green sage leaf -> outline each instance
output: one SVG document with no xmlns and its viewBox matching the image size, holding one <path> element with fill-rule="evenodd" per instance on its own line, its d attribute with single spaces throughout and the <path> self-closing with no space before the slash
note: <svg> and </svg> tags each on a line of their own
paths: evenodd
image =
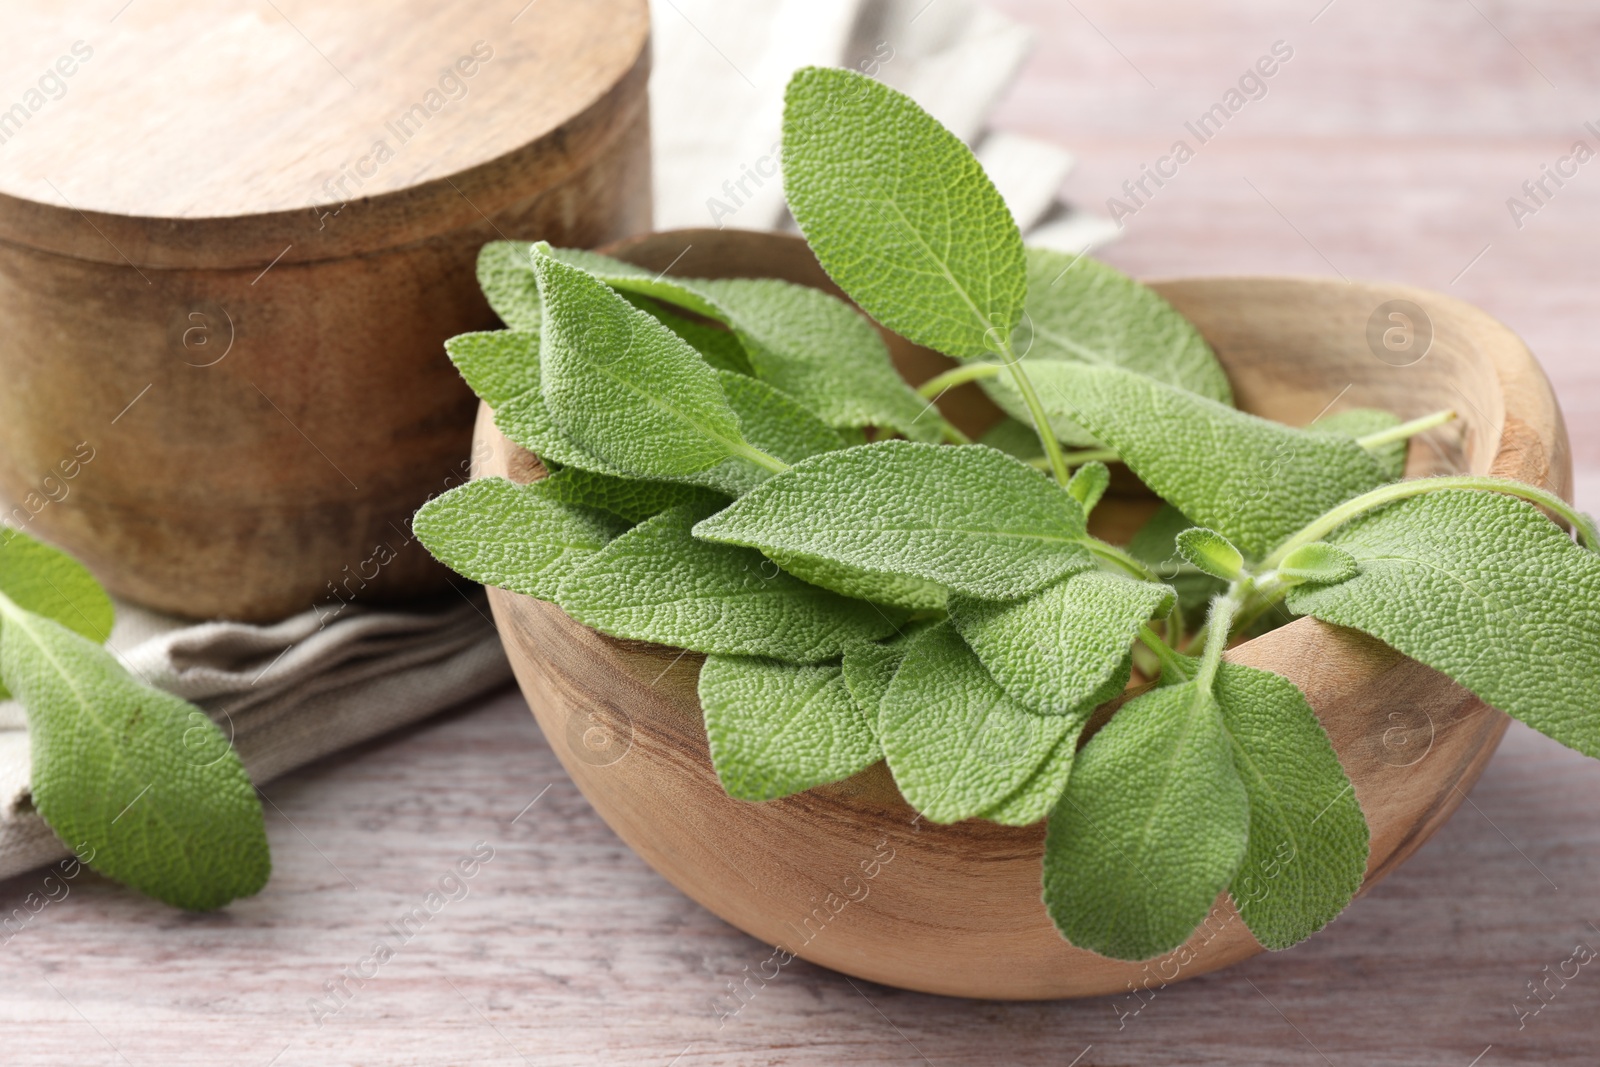
<svg viewBox="0 0 1600 1067">
<path fill-rule="evenodd" d="M 912 341 L 961 359 L 999 351 L 1021 317 L 1028 281 L 1021 236 L 1007 206 L 971 151 L 909 97 L 860 74 L 839 69 L 805 68 L 795 72 L 786 91 L 783 136 L 785 192 L 794 217 L 823 268 L 856 303 L 881 324 Z"/>
<path fill-rule="evenodd" d="M 699 696 L 704 712 L 713 765 L 727 794 L 741 800 L 758 801 L 778 799 L 819 785 L 847 778 L 882 758 L 877 739 L 847 687 L 839 665 L 801 666 L 765 659 L 711 655 L 706 660 L 699 675 Z"/>
<path fill-rule="evenodd" d="M 59 624 L 3 601 L 4 626 L 0 633 L 0 669 L 28 711 L 32 754 L 32 794 L 37 809 L 59 838 L 92 853 L 90 866 L 113 879 L 174 906 L 203 911 L 258 892 L 269 878 L 271 863 L 260 804 L 244 768 L 221 730 L 199 709 L 177 697 L 137 682 L 104 648 Z"/>
<path fill-rule="evenodd" d="M 719 655 L 768 657 L 794 663 L 816 663 L 836 658 L 853 642 L 874 640 L 895 631 L 905 614 L 816 588 L 786 574 L 757 551 L 695 540 L 689 532 L 701 513 L 674 506 L 614 540 L 561 584 L 558 602 L 575 619 L 608 634 Z"/>
<path fill-rule="evenodd" d="M 1118 960 L 1144 960 L 1179 947 L 1202 921 L 1238 871 L 1246 850 L 1251 813 L 1246 788 L 1236 769 L 1221 710 L 1209 691 L 1192 681 L 1148 691 L 1125 704 L 1081 750 L 1066 789 L 1049 818 L 1044 859 L 1044 900 L 1054 924 L 1071 944 Z"/>
<path fill-rule="evenodd" d="M 697 538 L 754 547 L 772 556 L 810 556 L 872 573 L 917 578 L 976 596 L 1001 599 L 1025 595 L 1056 579 L 1091 566 L 1082 509 L 1078 502 L 1035 470 L 984 445 L 945 447 L 893 440 L 815 456 L 774 477 L 695 529 Z"/>
</svg>

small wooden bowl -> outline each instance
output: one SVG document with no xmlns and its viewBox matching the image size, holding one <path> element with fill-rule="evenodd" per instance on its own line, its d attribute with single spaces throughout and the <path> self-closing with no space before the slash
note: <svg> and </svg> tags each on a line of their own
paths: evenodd
<svg viewBox="0 0 1600 1067">
<path fill-rule="evenodd" d="M 226 8 L 169 0 L 110 5 L 74 2 L 18 10 L 0 43 L 0 67 L 33 85 L 0 121 L 0 515 L 80 556 L 116 594 L 175 614 L 267 620 L 356 598 L 393 600 L 443 591 L 449 574 L 412 540 L 408 519 L 426 498 L 464 480 L 475 402 L 440 349 L 447 337 L 496 323 L 473 277 L 482 244 L 505 236 L 587 246 L 649 229 L 648 3 L 636 0 L 494 6 L 444 0 Z"/>
<path fill-rule="evenodd" d="M 949 995 L 1012 999 L 1100 995 L 1185 978 L 1230 965 L 1261 951 L 1225 897 L 1186 950 L 1147 965 L 1112 961 L 1068 945 L 1054 930 L 1040 901 L 1043 824 L 1015 830 L 976 820 L 949 826 L 929 825 L 904 803 L 881 762 L 849 780 L 768 804 L 730 800 L 713 775 L 696 689 L 699 655 L 605 637 L 569 619 L 559 608 L 524 596 L 491 589 L 491 602 L 520 684 L 543 730 L 578 786 L 620 837 L 683 892 L 753 936 L 819 964 L 885 984 Z M 1216 278 L 1157 282 L 1155 287 L 1196 323 L 1215 347 L 1245 408 L 1303 425 L 1331 404 L 1380 406 L 1408 419 L 1444 407 L 1458 410 L 1461 420 L 1412 448 L 1411 476 L 1450 470 L 1515 478 L 1565 495 L 1571 492 L 1568 444 L 1560 413 L 1537 362 L 1511 331 L 1469 305 L 1403 287 L 1286 278 Z M 1284 674 L 1303 689 L 1331 737 L 1371 825 L 1372 845 L 1365 886 L 1370 887 L 1418 848 L 1452 813 L 1490 759 L 1509 721 L 1445 677 L 1360 634 L 1305 618 L 1232 649 L 1229 659 Z M 802 242 L 789 236 L 686 230 L 623 244 L 614 253 L 637 264 L 688 276 L 776 276 L 834 291 Z M 1431 320 L 1431 348 L 1413 365 L 1378 341 L 1383 359 L 1368 345 L 1369 319 L 1390 300 L 1410 301 Z M 528 481 L 541 471 L 535 458 L 501 438 L 485 408 L 478 420 L 478 473 Z M 941 358 L 891 337 L 897 362 L 913 381 L 943 366 Z M 1150 503 L 1112 498 L 1100 507 L 1122 512 L 1124 529 L 1149 512 Z M 986 410 L 970 396 L 953 401 L 951 414 L 976 429 Z M 1418 339 L 1430 327 L 1412 316 Z"/>
</svg>

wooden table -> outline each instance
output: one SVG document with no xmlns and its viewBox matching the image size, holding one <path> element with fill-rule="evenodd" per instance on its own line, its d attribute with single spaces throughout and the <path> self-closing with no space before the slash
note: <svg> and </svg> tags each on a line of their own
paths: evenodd
<svg viewBox="0 0 1600 1067">
<path fill-rule="evenodd" d="M 1055 1065 L 1302 1064 L 1471 1066 L 1595 1063 L 1600 964 L 1579 970 L 1534 1017 L 1526 983 L 1559 971 L 1578 945 L 1600 949 L 1600 767 L 1516 725 L 1465 807 L 1403 868 L 1308 944 L 1138 999 L 1015 1005 L 953 1001 L 885 989 L 794 961 L 733 1017 L 719 1021 L 716 1000 L 771 953 L 682 898 L 622 846 L 575 791 L 518 696 L 510 693 L 276 782 L 265 793 L 277 872 L 265 892 L 218 915 L 183 916 L 86 875 L 47 886 L 42 873 L 0 884 L 0 918 L 48 888 L 55 901 L 0 939 L 0 1062 L 7 1064 L 255 1065 L 398 1064 L 1050 1064 Z M 1071 145 L 1085 160 L 1067 191 L 1098 204 L 1157 157 L 1277 39 L 1294 47 L 1294 58 L 1134 217 L 1107 259 L 1139 274 L 1291 272 L 1391 278 L 1449 291 L 1484 306 L 1521 331 L 1548 367 L 1566 408 L 1580 465 L 1580 500 L 1600 509 L 1600 362 L 1588 354 L 1600 215 L 1600 160 L 1587 166 L 1517 230 L 1504 201 L 1581 137 L 1600 147 L 1581 121 L 1600 118 L 1593 61 L 1600 19 L 1575 3 L 1335 0 L 1288 4 L 993 0 L 1040 29 L 1036 57 L 997 122 Z M 471 879 L 448 878 L 475 849 L 481 858 Z M 395 951 L 381 963 L 372 954 L 380 938 Z"/>
</svg>

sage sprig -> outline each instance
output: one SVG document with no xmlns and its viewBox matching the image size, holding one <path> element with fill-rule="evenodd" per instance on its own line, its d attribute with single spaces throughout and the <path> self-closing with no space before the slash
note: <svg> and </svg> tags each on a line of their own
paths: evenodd
<svg viewBox="0 0 1600 1067">
<path fill-rule="evenodd" d="M 786 189 L 794 215 L 823 268 L 870 319 L 957 362 L 916 394 L 895 378 L 872 322 L 844 302 L 775 281 L 667 278 L 591 253 L 506 243 L 488 245 L 479 264 L 485 291 L 510 330 L 455 339 L 448 351 L 506 432 L 556 471 L 530 487 L 490 480 L 453 489 L 418 513 L 416 531 L 436 555 L 466 576 L 551 601 L 602 632 L 706 653 L 699 687 L 715 772 L 732 797 L 764 802 L 847 777 L 882 758 L 906 799 L 929 821 L 1048 822 L 1042 876 L 1046 911 L 1071 943 L 1120 959 L 1146 959 L 1180 946 L 1225 892 L 1262 945 L 1283 949 L 1328 924 L 1362 885 L 1370 838 L 1357 796 L 1306 696 L 1284 677 L 1224 660 L 1228 645 L 1297 612 L 1364 631 L 1457 680 L 1489 703 L 1590 756 L 1600 756 L 1600 566 L 1593 522 L 1538 488 L 1483 477 L 1401 481 L 1409 438 L 1450 418 L 1448 411 L 1406 423 L 1386 411 L 1350 410 L 1298 429 L 1236 410 L 1223 369 L 1199 332 L 1155 293 L 1098 262 L 1025 249 L 1003 202 L 969 150 L 906 97 L 849 71 L 803 69 L 789 85 L 784 123 Z M 1126 547 L 1092 537 L 1086 521 L 1111 485 L 1110 463 L 1121 463 L 1164 503 Z M 978 382 L 1009 414 L 980 444 L 966 444 L 927 407 L 945 389 Z M 1092 735 L 1097 707 L 1125 701 Z"/>
</svg>

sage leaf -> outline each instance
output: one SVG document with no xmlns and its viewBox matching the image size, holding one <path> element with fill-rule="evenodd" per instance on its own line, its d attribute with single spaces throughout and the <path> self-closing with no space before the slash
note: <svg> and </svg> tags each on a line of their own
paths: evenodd
<svg viewBox="0 0 1600 1067">
<path fill-rule="evenodd" d="M 6 597 L 23 610 L 52 619 L 72 631 L 97 643 L 105 643 L 114 621 L 114 608 L 108 595 L 85 567 L 72 557 L 17 530 L 0 526 L 0 596 Z M 0 700 L 10 695 L 4 684 L 0 684 Z M 0 631 L 4 626 L 4 617 L 0 614 Z"/>
<path fill-rule="evenodd" d="M 712 489 L 680 483 L 621 477 L 569 467 L 553 473 L 536 483 L 536 495 L 581 509 L 595 509 L 615 516 L 632 526 L 673 506 L 686 505 L 699 510 L 714 510 L 727 502 L 727 496 Z"/>
<path fill-rule="evenodd" d="M 835 428 L 875 428 L 882 434 L 901 434 L 909 439 L 936 442 L 941 438 L 942 416 L 905 383 L 891 362 L 887 346 L 873 325 L 847 304 L 819 290 L 774 279 L 731 279 L 689 281 L 694 291 L 711 301 L 745 344 L 756 376 L 800 401 Z"/>
<path fill-rule="evenodd" d="M 1030 376 L 1035 377 L 1035 363 L 1052 360 L 1120 367 L 1232 406 L 1232 390 L 1209 344 L 1196 328 L 1157 292 L 1105 264 L 1087 257 L 1032 247 L 1026 251 L 1028 280 L 1026 314 L 1012 341 Z M 984 380 L 981 386 L 1004 411 L 1031 426 L 1026 404 L 1008 374 Z M 1097 444 L 1094 434 L 1073 419 L 1070 409 L 1059 403 L 1046 408 L 1057 439 L 1074 447 Z"/>
<path fill-rule="evenodd" d="M 540 336 L 537 332 L 502 330 L 457 335 L 445 343 L 446 352 L 474 392 L 494 410 L 496 427 L 512 442 L 531 451 L 548 463 L 624 475 L 625 471 L 597 457 L 571 440 L 550 414 L 542 396 L 539 358 Z"/>
<path fill-rule="evenodd" d="M 1251 558 L 1260 559 L 1299 528 L 1341 503 L 1387 481 L 1376 461 L 1349 436 L 1302 431 L 1236 410 L 1225 405 L 1120 368 L 1038 360 L 1028 368 L 1046 410 L 1060 407 L 1112 449 L 1152 490 L 1197 523 L 1221 533 Z"/>
<path fill-rule="evenodd" d="M 1015 348 L 1028 361 L 1051 359 L 1124 368 L 1231 406 L 1233 398 L 1230 384 L 1213 351 L 1198 329 L 1159 293 L 1106 264 L 1088 257 L 1042 248 L 1026 249 L 1028 284 L 1025 319 L 1016 333 Z"/>
<path fill-rule="evenodd" d="M 839 665 L 800 666 L 767 659 L 711 655 L 702 666 L 698 682 L 713 766 L 727 794 L 740 800 L 769 801 L 852 776 L 882 758 L 877 739 L 847 687 Z"/>
<path fill-rule="evenodd" d="M 1189 565 L 1177 551 L 1176 536 L 1195 525 L 1182 512 L 1168 504 L 1163 504 L 1129 542 L 1127 548 L 1131 555 L 1152 567 L 1159 578 L 1175 591 L 1186 625 L 1197 626 L 1204 618 L 1212 597 L 1226 588 L 1226 583 Z"/>
<path fill-rule="evenodd" d="M 674 506 L 615 539 L 561 584 L 558 603 L 576 620 L 617 637 L 653 642 L 710 654 L 767 657 L 805 665 L 838 658 L 852 642 L 875 640 L 895 631 L 905 614 L 816 588 L 788 575 L 756 551 L 695 540 L 689 531 L 702 513 Z"/>
<path fill-rule="evenodd" d="M 1025 461 L 1041 459 L 1043 454 L 1039 436 L 1027 421 L 1006 415 L 979 438 L 979 442 Z"/>
<path fill-rule="evenodd" d="M 538 483 L 522 487 L 503 478 L 485 478 L 456 487 L 423 505 L 412 521 L 415 535 L 434 557 L 459 574 L 476 582 L 553 601 L 563 580 L 600 551 L 625 528 L 625 523 L 600 511 L 561 500 Z"/>
<path fill-rule="evenodd" d="M 1063 794 L 1076 760 L 1077 742 L 1083 723 L 1077 723 L 1079 728 L 1065 733 L 1031 776 L 1010 795 L 998 804 L 979 813 L 980 817 L 1002 825 L 1015 826 L 1032 825 L 1047 817 Z"/>
<path fill-rule="evenodd" d="M 1368 408 L 1352 408 L 1322 417 L 1308 428 L 1318 432 L 1347 436 L 1353 439 L 1391 429 L 1402 424 L 1402 420 L 1391 412 Z M 1389 480 L 1399 480 L 1404 474 L 1410 443 L 1409 439 L 1390 442 L 1367 450 Z"/>
<path fill-rule="evenodd" d="M 962 597 L 953 599 L 950 614 L 956 628 L 988 671 L 1007 693 L 1030 711 L 1045 715 L 1087 715 L 1097 706 L 1119 693 L 1127 682 L 1131 646 L 1141 626 L 1153 616 L 1165 615 L 1173 603 L 1173 592 L 1164 585 L 1138 581 L 1096 570 L 1075 574 L 1019 601 L 995 602 Z"/>
<path fill-rule="evenodd" d="M 539 334 L 535 331 L 499 330 L 467 333 L 445 340 L 444 347 L 447 355 L 474 393 L 493 409 L 539 389 Z"/>
<path fill-rule="evenodd" d="M 1021 317 L 1028 286 L 1022 239 L 1006 204 L 970 150 L 908 96 L 855 72 L 811 67 L 795 72 L 786 90 L 783 135 L 785 193 L 793 215 L 825 272 L 870 316 L 903 337 L 957 358 L 972 358 L 1001 350 Z"/>
<path fill-rule="evenodd" d="M 728 329 L 693 320 L 669 310 L 658 301 L 623 289 L 618 290 L 629 303 L 651 315 L 695 349 L 709 365 L 716 369 L 747 375 L 754 374 L 745 349 L 736 335 Z"/>
<path fill-rule="evenodd" d="M 1104 495 L 1110 484 L 1110 469 L 1101 461 L 1091 461 L 1080 466 L 1074 471 L 1067 486 L 1067 490 L 1080 504 L 1087 516 Z"/>
<path fill-rule="evenodd" d="M 1288 593 L 1291 610 L 1368 633 L 1406 655 L 1444 673 L 1494 707 L 1587 756 L 1600 757 L 1600 585 L 1600 555 L 1581 548 L 1534 506 L 1501 493 L 1445 489 L 1399 501 L 1352 521 L 1326 539 L 1356 558 L 1360 572 L 1342 584 L 1297 586 Z"/>
<path fill-rule="evenodd" d="M 477 263 L 477 280 L 491 307 L 510 330 L 538 333 L 542 320 L 542 307 L 537 281 L 532 269 L 530 244 L 523 242 L 500 241 L 487 243 L 480 251 Z"/>
<path fill-rule="evenodd" d="M 739 419 L 743 435 L 751 446 L 789 464 L 820 453 L 842 448 L 845 444 L 838 434 L 791 397 L 760 381 L 728 371 L 717 371 L 716 376 L 729 406 Z M 735 497 L 748 491 L 768 478 L 772 471 L 736 454 L 707 470 L 682 476 L 681 480 L 709 487 Z"/>
<path fill-rule="evenodd" d="M 1220 533 L 1201 527 L 1193 527 L 1179 533 L 1175 540 L 1177 551 L 1184 560 L 1208 575 L 1228 581 L 1236 580 L 1243 572 L 1244 560 L 1239 550 Z"/>
<path fill-rule="evenodd" d="M 847 596 L 915 611 L 933 611 L 945 609 L 949 594 L 943 586 L 919 578 L 896 574 L 877 573 L 821 557 L 799 553 L 773 551 L 767 554 L 780 567 L 804 581 Z"/>
<path fill-rule="evenodd" d="M 1249 835 L 1244 859 L 1228 887 L 1241 915 L 1257 940 L 1268 949 L 1284 949 L 1308 937 L 1336 917 L 1361 887 L 1367 863 L 1369 831 L 1358 801 L 1327 736 L 1300 689 L 1284 677 L 1258 669 L 1224 662 L 1220 666 L 1213 690 L 1232 746 L 1233 760 L 1249 799 Z"/>
<path fill-rule="evenodd" d="M 1031 778 L 1064 738 L 1082 731 L 1084 716 L 1037 716 L 1009 696 L 990 675 L 947 620 L 920 633 L 908 643 L 905 656 L 881 702 L 878 721 L 883 751 L 898 787 L 907 801 L 933 823 L 950 823 L 977 816 L 1002 804 Z"/>
<path fill-rule="evenodd" d="M 751 546 L 771 555 L 818 557 L 871 573 L 918 578 L 975 596 L 1001 600 L 1025 595 L 1058 578 L 1090 567 L 1082 508 L 1075 499 L 1027 465 L 985 446 L 940 446 L 892 440 L 814 456 L 772 478 L 696 528 L 696 536 L 710 541 Z"/>
<path fill-rule="evenodd" d="M 1192 681 L 1151 690 L 1129 701 L 1077 754 L 1076 766 L 1048 822 L 1044 859 L 1044 902 L 1054 923 L 1069 943 L 1115 959 L 1140 961 L 1179 947 L 1205 917 L 1238 870 L 1246 852 L 1250 815 L 1248 795 L 1235 765 L 1221 710 L 1209 690 Z"/>
<path fill-rule="evenodd" d="M 665 277 L 613 258 L 582 250 L 554 249 L 550 255 L 600 278 L 637 306 L 647 310 L 694 347 L 714 367 L 754 375 L 795 398 L 834 429 L 872 428 L 917 440 L 938 441 L 943 419 L 904 382 L 890 360 L 887 347 L 875 328 L 847 304 L 822 291 L 776 279 L 706 279 Z M 661 301 L 723 324 L 726 330 L 698 323 L 660 308 Z"/>
<path fill-rule="evenodd" d="M 1289 553 L 1277 569 L 1279 579 L 1292 584 L 1299 584 L 1307 582 L 1328 583 L 1342 582 L 1354 576 L 1359 571 L 1359 565 L 1355 557 L 1337 546 L 1324 542 L 1314 542 L 1303 545 Z"/>
<path fill-rule="evenodd" d="M 105 649 L 54 621 L 0 599 L 5 624 L 0 633 L 0 669 L 28 712 L 32 754 L 32 795 L 38 811 L 59 838 L 92 852 L 91 867 L 111 878 L 172 905 L 205 911 L 258 892 L 269 878 L 271 863 L 260 803 L 242 765 L 220 729 L 198 709 L 178 697 L 138 683 Z"/>
<path fill-rule="evenodd" d="M 846 647 L 842 661 L 842 675 L 851 694 L 876 738 L 879 734 L 879 719 L 882 700 L 904 658 L 910 635 L 908 626 L 907 632 L 892 639 L 880 642 L 859 642 Z"/>
<path fill-rule="evenodd" d="M 540 353 L 542 398 L 552 417 L 575 443 L 608 463 L 641 476 L 686 475 L 709 469 L 733 456 L 760 457 L 746 442 L 716 374 L 693 348 L 651 316 L 633 307 L 595 277 L 544 254 L 535 246 L 532 259 L 544 306 Z"/>
</svg>

